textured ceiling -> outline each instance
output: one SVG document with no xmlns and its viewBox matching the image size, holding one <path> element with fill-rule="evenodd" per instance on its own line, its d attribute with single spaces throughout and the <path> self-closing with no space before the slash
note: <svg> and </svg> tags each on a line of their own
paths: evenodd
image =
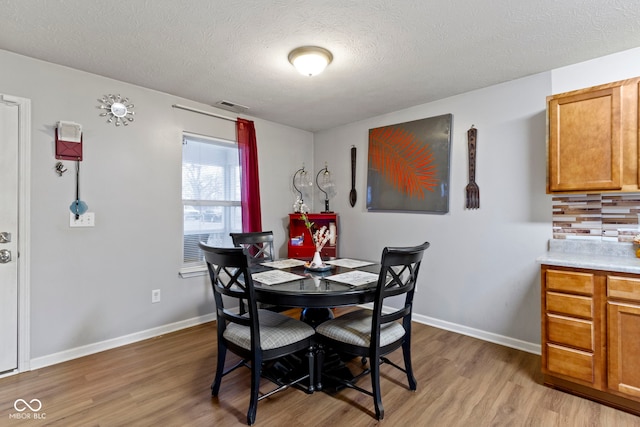
<svg viewBox="0 0 640 427">
<path fill-rule="evenodd" d="M 246 114 L 314 132 L 620 51 L 640 46 L 640 9 L 638 0 L 460 0 L 438 1 L 416 0 L 187 0 L 0 0 L 0 48 L 212 105 L 224 99 L 250 107 Z M 287 55 L 294 47 L 317 44 L 333 52 L 334 60 L 322 75 L 311 78 L 298 74 L 288 62 Z"/>
</svg>

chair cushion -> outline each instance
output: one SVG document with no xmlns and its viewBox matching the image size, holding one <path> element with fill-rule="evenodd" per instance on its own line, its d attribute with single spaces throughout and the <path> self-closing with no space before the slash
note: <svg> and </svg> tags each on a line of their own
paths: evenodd
<svg viewBox="0 0 640 427">
<path fill-rule="evenodd" d="M 258 313 L 260 328 L 261 349 L 266 350 L 282 347 L 305 339 L 315 334 L 314 328 L 309 325 L 300 321 L 273 311 L 259 309 Z M 237 345 L 248 350 L 251 350 L 250 333 L 250 328 L 246 326 L 230 323 L 223 334 L 224 338 Z"/>
<path fill-rule="evenodd" d="M 370 337 L 372 321 L 372 312 L 369 310 L 357 310 L 343 315 L 334 319 L 321 323 L 316 329 L 317 333 L 328 338 L 345 343 L 363 347 L 370 347 Z M 392 322 L 381 325 L 381 348 L 403 337 L 405 333 L 403 326 L 397 322 Z"/>
</svg>

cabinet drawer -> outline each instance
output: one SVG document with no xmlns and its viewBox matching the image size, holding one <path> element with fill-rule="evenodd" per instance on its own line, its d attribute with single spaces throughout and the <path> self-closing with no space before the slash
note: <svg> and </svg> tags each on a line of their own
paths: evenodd
<svg viewBox="0 0 640 427">
<path fill-rule="evenodd" d="M 551 312 L 592 319 L 593 317 L 593 301 L 591 297 L 589 297 L 552 292 L 547 292 L 546 297 L 546 309 Z"/>
<path fill-rule="evenodd" d="M 291 257 L 298 258 L 309 259 L 313 258 L 315 251 L 313 247 L 298 246 L 292 245 L 288 245 L 288 256 Z M 323 260 L 327 260 L 330 258 L 335 258 L 337 253 L 336 246 L 325 246 L 321 252 L 321 256 Z"/>
<path fill-rule="evenodd" d="M 594 351 L 594 342 L 593 323 L 592 321 L 547 314 L 548 340 L 552 342 L 590 351 Z"/>
<path fill-rule="evenodd" d="M 594 274 L 590 273 L 561 271 L 548 269 L 546 272 L 546 280 L 547 290 L 552 290 L 578 293 L 592 295 L 594 290 Z"/>
<path fill-rule="evenodd" d="M 559 374 L 582 380 L 590 383 L 594 383 L 594 363 L 593 354 L 578 350 L 563 347 L 551 344 L 547 344 L 547 371 Z"/>
<path fill-rule="evenodd" d="M 628 278 L 629 277 L 607 276 L 607 296 L 610 298 L 615 298 L 636 301 L 640 302 L 640 279 Z"/>
<path fill-rule="evenodd" d="M 313 257 L 314 253 L 314 249 L 312 248 L 307 248 L 300 246 L 289 246 L 288 249 L 288 256 L 290 257 L 309 258 L 309 259 Z"/>
</svg>

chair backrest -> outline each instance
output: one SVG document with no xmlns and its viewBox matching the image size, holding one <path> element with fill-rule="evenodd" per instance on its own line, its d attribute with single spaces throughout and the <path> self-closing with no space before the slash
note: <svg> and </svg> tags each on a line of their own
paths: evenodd
<svg viewBox="0 0 640 427">
<path fill-rule="evenodd" d="M 249 265 L 257 264 L 268 261 L 273 261 L 274 249 L 273 243 L 274 237 L 272 231 L 261 231 L 263 232 L 230 233 L 234 246 L 243 248 L 249 261 Z"/>
<path fill-rule="evenodd" d="M 416 283 L 424 252 L 430 245 L 429 241 L 418 246 L 410 247 L 385 247 L 382 253 L 381 269 L 379 274 L 373 312 L 373 321 L 372 342 L 380 337 L 380 325 L 402 319 L 406 331 L 410 331 L 411 313 Z M 382 314 L 385 299 L 394 296 L 405 294 L 404 306 L 390 313 Z"/>
<path fill-rule="evenodd" d="M 211 281 L 216 306 L 218 339 L 223 339 L 222 335 L 227 327 L 228 322 L 251 327 L 251 340 L 252 346 L 260 347 L 260 342 L 258 324 L 258 312 L 252 278 L 249 269 L 248 259 L 242 248 L 227 248 L 211 247 L 200 241 L 199 245 L 203 252 Z M 227 302 L 229 307 L 236 307 L 246 301 L 248 316 L 242 316 L 226 308 L 224 303 Z"/>
</svg>

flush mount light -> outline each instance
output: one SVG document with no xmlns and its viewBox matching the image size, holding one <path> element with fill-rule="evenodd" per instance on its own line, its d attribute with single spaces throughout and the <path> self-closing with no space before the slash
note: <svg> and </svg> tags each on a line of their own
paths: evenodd
<svg viewBox="0 0 640 427">
<path fill-rule="evenodd" d="M 305 46 L 294 49 L 288 56 L 289 62 L 302 74 L 306 76 L 313 76 L 321 73 L 332 60 L 333 56 L 329 50 L 320 47 L 312 46 Z"/>
</svg>

